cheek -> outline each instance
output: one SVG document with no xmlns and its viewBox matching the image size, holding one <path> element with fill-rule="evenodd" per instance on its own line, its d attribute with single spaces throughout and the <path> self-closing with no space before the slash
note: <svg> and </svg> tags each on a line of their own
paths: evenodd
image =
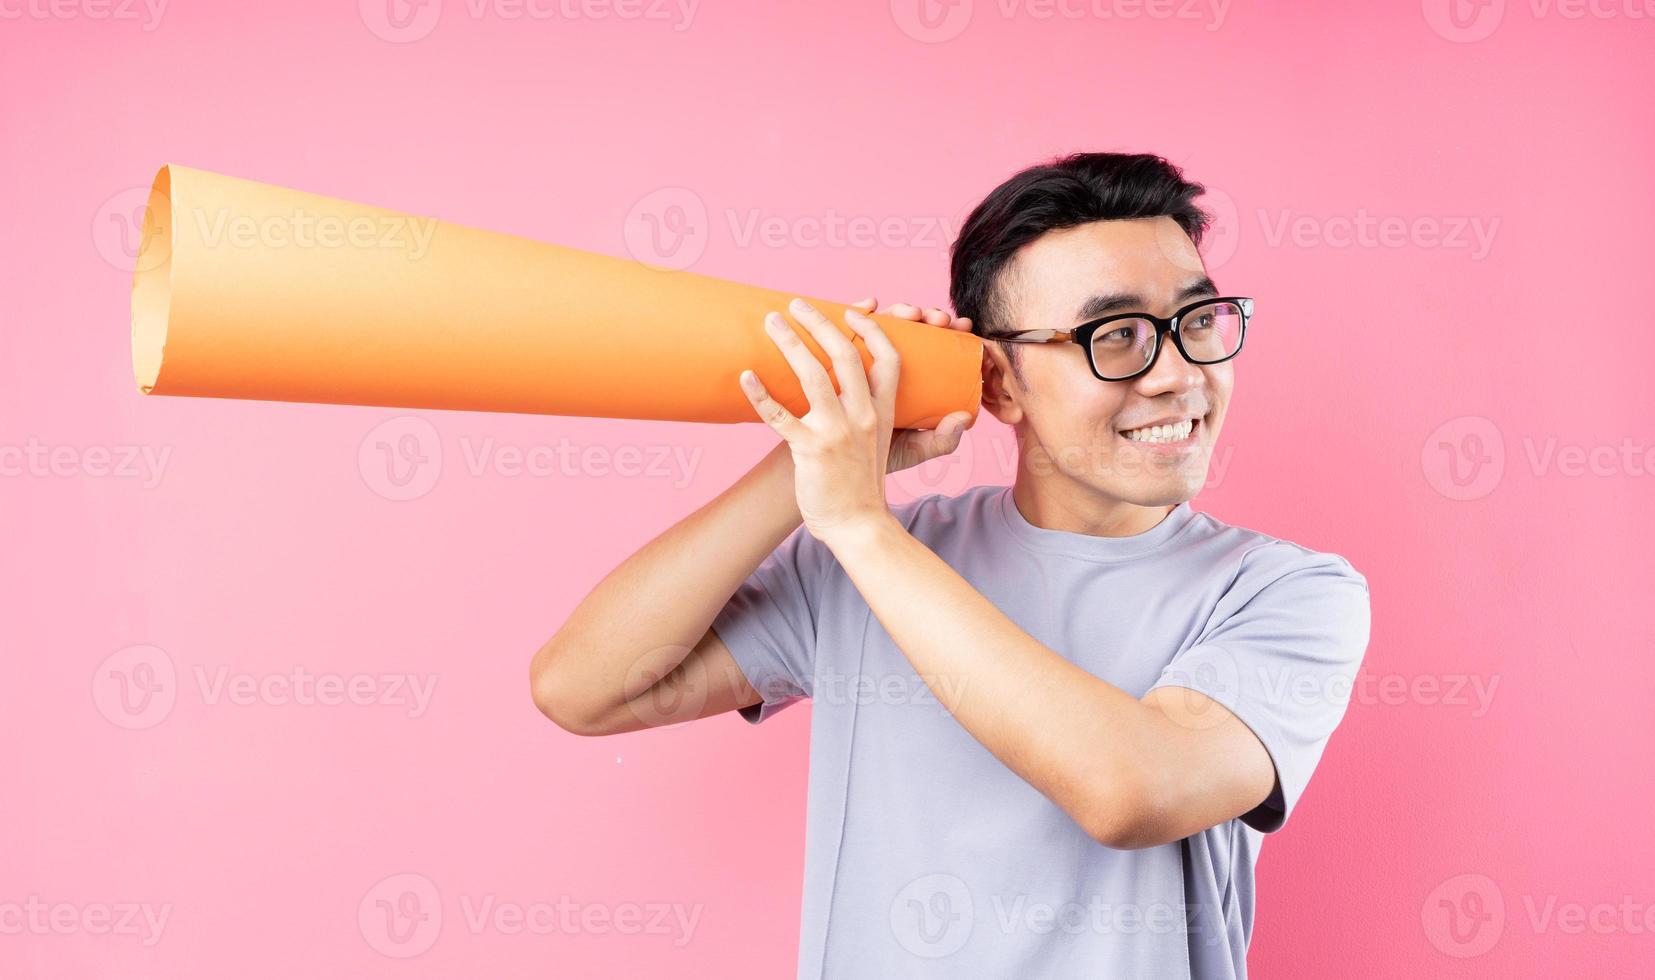
<svg viewBox="0 0 1655 980">
<path fill-rule="evenodd" d="M 1231 399 L 1234 386 L 1234 371 L 1232 362 L 1223 363 L 1206 368 L 1208 396 L 1216 418 L 1221 418 Z"/>
<path fill-rule="evenodd" d="M 1030 380 L 1041 394 L 1040 412 L 1047 425 L 1043 427 L 1067 437 L 1062 441 L 1079 444 L 1093 443 L 1112 434 L 1115 421 L 1125 404 L 1128 393 L 1126 384 L 1098 381 L 1083 362 L 1076 365 L 1062 365 L 1066 370 L 1046 372 L 1044 377 Z"/>
</svg>

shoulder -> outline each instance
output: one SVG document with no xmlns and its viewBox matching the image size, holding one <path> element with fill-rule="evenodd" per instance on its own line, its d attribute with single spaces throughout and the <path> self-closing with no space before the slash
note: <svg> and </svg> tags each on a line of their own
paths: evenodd
<svg viewBox="0 0 1655 980">
<path fill-rule="evenodd" d="M 1256 592 L 1288 580 L 1314 580 L 1325 583 L 1335 583 L 1368 594 L 1367 578 L 1346 557 L 1333 551 L 1321 550 L 1266 532 L 1226 522 L 1208 513 L 1198 512 L 1192 520 L 1192 540 L 1223 556 L 1233 576 L 1232 586 L 1247 592 Z"/>
<path fill-rule="evenodd" d="M 1216 594 L 1200 642 L 1238 651 L 1244 649 L 1254 661 L 1292 665 L 1293 671 L 1334 670 L 1343 675 L 1354 671 L 1363 659 L 1370 637 L 1372 618 L 1369 588 L 1365 576 L 1344 556 L 1253 529 L 1228 524 L 1201 513 L 1202 530 L 1222 546 L 1223 581 L 1215 582 Z"/>
<path fill-rule="evenodd" d="M 995 504 L 1000 494 L 1008 488 L 1002 485 L 985 484 L 972 486 L 955 495 L 935 493 L 920 496 L 904 503 L 890 506 L 891 512 L 910 533 L 924 541 L 928 535 L 946 533 L 947 529 L 963 524 L 976 523 L 983 521 L 988 508 Z"/>
</svg>

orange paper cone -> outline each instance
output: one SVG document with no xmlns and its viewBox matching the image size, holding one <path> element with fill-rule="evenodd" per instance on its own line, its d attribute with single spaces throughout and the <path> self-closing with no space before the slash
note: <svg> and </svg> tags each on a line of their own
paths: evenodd
<svg viewBox="0 0 1655 980">
<path fill-rule="evenodd" d="M 792 294 L 429 219 L 189 168 L 166 165 L 153 183 L 133 287 L 133 360 L 138 387 L 145 393 L 419 408 L 729 423 L 758 420 L 737 382 L 741 369 L 752 367 L 774 396 L 798 416 L 809 409 L 792 369 L 764 332 L 762 317 L 769 309 L 785 313 Z M 875 317 L 903 357 L 894 425 L 930 429 L 952 411 L 978 411 L 982 341 L 966 333 L 881 315 Z M 872 357 L 843 320 L 846 304 L 806 297 L 856 343 L 867 368 Z M 803 326 L 797 330 L 825 367 L 831 363 Z"/>
</svg>

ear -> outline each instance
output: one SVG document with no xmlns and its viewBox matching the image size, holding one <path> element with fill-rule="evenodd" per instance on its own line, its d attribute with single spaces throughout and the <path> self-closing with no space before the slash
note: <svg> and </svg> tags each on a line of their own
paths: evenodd
<svg viewBox="0 0 1655 980">
<path fill-rule="evenodd" d="M 1023 413 L 1018 398 L 1020 391 L 1006 355 L 1000 344 L 985 339 L 983 343 L 981 371 L 982 381 L 981 403 L 986 409 L 1004 424 L 1012 426 L 1022 419 Z"/>
</svg>

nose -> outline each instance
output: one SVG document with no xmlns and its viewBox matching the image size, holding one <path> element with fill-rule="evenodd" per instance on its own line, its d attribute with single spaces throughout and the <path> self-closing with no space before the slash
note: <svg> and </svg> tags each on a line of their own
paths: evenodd
<svg viewBox="0 0 1655 980">
<path fill-rule="evenodd" d="M 1133 382 L 1139 393 L 1147 397 L 1165 393 L 1180 394 L 1200 387 L 1204 377 L 1200 366 L 1193 364 L 1183 357 L 1170 335 L 1163 337 L 1160 349 L 1151 368 Z"/>
</svg>

